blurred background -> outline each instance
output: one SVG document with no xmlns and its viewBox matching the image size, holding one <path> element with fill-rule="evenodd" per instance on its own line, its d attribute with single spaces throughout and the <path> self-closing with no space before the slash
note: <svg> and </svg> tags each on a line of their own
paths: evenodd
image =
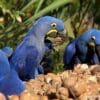
<svg viewBox="0 0 100 100">
<path fill-rule="evenodd" d="M 67 37 L 66 41 L 58 46 L 55 47 L 56 51 L 55 53 L 53 52 L 52 51 L 50 57 L 53 61 L 52 65 L 53 67 L 53 71 L 55 72 L 62 71 L 63 69 L 63 60 L 62 62 L 63 57 L 63 53 L 64 49 L 68 42 L 81 34 L 88 29 L 93 28 L 99 29 L 100 27 L 100 0 L 0 0 L 0 48 L 1 48 L 5 46 L 9 46 L 13 48 L 15 48 L 20 41 L 21 41 L 23 37 L 26 33 L 28 29 L 32 24 L 37 19 L 42 16 L 47 15 L 53 16 L 58 18 L 64 21 Z"/>
</svg>

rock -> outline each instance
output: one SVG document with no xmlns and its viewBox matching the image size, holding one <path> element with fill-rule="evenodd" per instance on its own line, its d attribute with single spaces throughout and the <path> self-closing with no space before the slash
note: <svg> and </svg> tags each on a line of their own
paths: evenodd
<svg viewBox="0 0 100 100">
<path fill-rule="evenodd" d="M 51 81 L 51 85 L 56 88 L 57 88 L 61 87 L 62 83 L 61 78 L 58 76 L 53 77 L 53 80 Z"/>
<path fill-rule="evenodd" d="M 68 89 L 63 87 L 60 87 L 57 91 L 57 96 L 59 99 L 60 100 L 67 100 L 69 96 L 69 94 Z"/>
<path fill-rule="evenodd" d="M 48 97 L 46 96 L 41 96 L 41 100 L 48 100 Z"/>
<path fill-rule="evenodd" d="M 73 98 L 69 98 L 66 100 L 75 100 Z"/>
<path fill-rule="evenodd" d="M 45 81 L 47 84 L 51 84 L 51 82 L 53 79 L 54 76 L 55 78 L 55 74 L 51 73 L 48 73 L 45 77 Z"/>
<path fill-rule="evenodd" d="M 100 65 L 95 65 L 89 66 L 86 64 L 77 64 L 74 69 L 75 70 L 67 70 L 63 72 L 57 73 L 59 74 L 49 73 L 45 75 L 41 74 L 35 79 L 32 79 L 28 81 L 25 81 L 26 86 L 26 90 L 23 92 L 22 92 L 20 96 L 13 96 L 9 98 L 12 100 L 17 100 L 15 99 L 22 100 L 55 100 L 88 100 L 86 99 L 94 100 L 98 99 L 99 100 L 98 97 L 100 98 L 100 73 L 99 68 L 100 70 Z"/>
<path fill-rule="evenodd" d="M 53 87 L 57 88 L 61 87 L 62 83 L 61 78 L 59 75 L 55 75 L 55 74 L 50 73 L 45 76 L 45 81 L 47 84 L 51 84 Z"/>
<path fill-rule="evenodd" d="M 97 80 L 97 81 L 100 85 L 100 76 L 96 76 Z"/>
<path fill-rule="evenodd" d="M 85 81 L 79 80 L 80 81 L 76 81 L 78 82 L 71 88 L 73 92 L 75 95 L 75 96 L 79 96 L 85 92 L 86 92 L 87 89 L 87 85 Z"/>
<path fill-rule="evenodd" d="M 19 96 L 15 95 L 10 95 L 12 96 L 8 96 L 9 100 L 19 100 Z"/>
<path fill-rule="evenodd" d="M 88 65 L 86 64 L 77 64 L 74 68 L 74 72 L 78 73 L 76 74 L 81 74 L 82 72 L 82 74 L 86 72 L 88 69 Z"/>
<path fill-rule="evenodd" d="M 80 67 L 81 69 L 85 71 L 89 68 L 87 64 L 82 64 Z"/>
<path fill-rule="evenodd" d="M 97 83 L 97 77 L 95 76 L 90 76 L 89 78 L 88 76 L 88 81 Z"/>
<path fill-rule="evenodd" d="M 100 84 L 95 83 L 91 82 L 87 84 L 87 93 L 90 93 L 94 95 L 99 94 L 100 96 Z M 91 90 L 91 91 L 90 92 L 90 90 Z"/>
<path fill-rule="evenodd" d="M 1 93 L 0 94 L 0 100 L 6 100 L 5 96 Z"/>
<path fill-rule="evenodd" d="M 22 94 L 21 92 L 20 99 L 21 100 L 40 100 L 40 96 L 35 94 L 32 94 L 28 92 L 23 92 Z"/>
<path fill-rule="evenodd" d="M 95 93 L 95 95 L 91 92 L 85 92 L 87 93 L 83 93 L 79 98 L 79 100 L 99 100 L 100 99 L 100 95 L 96 95 Z"/>
<path fill-rule="evenodd" d="M 47 94 L 50 100 L 51 99 L 57 98 L 57 96 L 56 91 L 57 93 L 56 88 L 52 87 L 48 89 Z"/>
<path fill-rule="evenodd" d="M 70 87 L 74 86 L 75 85 L 77 81 L 77 77 L 68 77 L 70 78 L 65 78 L 67 79 L 63 80 L 63 86 L 67 88 Z"/>
<path fill-rule="evenodd" d="M 68 75 L 72 72 L 70 71 L 65 71 L 59 74 L 59 76 L 60 76 L 62 80 L 64 80 L 70 76 Z"/>
<path fill-rule="evenodd" d="M 92 100 L 88 98 L 90 96 L 86 93 L 82 94 L 79 98 L 79 100 L 89 100 L 87 99 Z"/>
<path fill-rule="evenodd" d="M 92 74 L 92 75 L 96 75 L 100 76 L 100 65 L 92 65 L 90 69 L 90 70 Z"/>
<path fill-rule="evenodd" d="M 51 88 L 52 88 L 51 84 L 47 84 L 45 83 L 42 88 L 42 89 L 44 92 L 44 94 L 47 94 L 47 91 Z"/>
<path fill-rule="evenodd" d="M 42 87 L 44 83 L 37 80 L 31 79 L 30 81 L 26 83 L 26 88 L 29 92 L 33 92 L 35 94 L 42 94 Z"/>
<path fill-rule="evenodd" d="M 41 81 L 39 82 L 44 82 L 44 76 L 45 75 L 41 74 L 37 76 L 36 80 Z"/>
</svg>

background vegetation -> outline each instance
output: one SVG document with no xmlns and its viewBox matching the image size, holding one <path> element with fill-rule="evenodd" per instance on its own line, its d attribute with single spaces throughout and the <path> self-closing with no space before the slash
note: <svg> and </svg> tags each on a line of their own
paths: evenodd
<svg viewBox="0 0 100 100">
<path fill-rule="evenodd" d="M 67 33 L 69 38 L 67 40 L 73 39 L 74 38 L 78 36 L 86 30 L 94 27 L 98 29 L 100 28 L 100 0 L 0 0 L 0 47 L 9 46 L 15 48 L 17 44 L 21 41 L 23 36 L 26 34 L 27 30 L 32 24 L 35 20 L 42 16 L 47 15 L 49 15 L 54 16 L 63 20 L 65 24 L 65 29 L 66 27 Z M 54 56 L 52 57 L 57 59 L 56 61 L 54 59 L 54 69 L 55 71 L 62 70 L 62 56 L 61 59 L 58 59 L 59 58 L 58 56 L 63 55 L 62 53 L 64 49 L 63 50 L 59 49 L 62 48 L 59 46 L 55 48 L 59 51 L 53 55 Z M 67 43 L 67 41 L 64 45 L 60 45 L 64 48 Z"/>
</svg>

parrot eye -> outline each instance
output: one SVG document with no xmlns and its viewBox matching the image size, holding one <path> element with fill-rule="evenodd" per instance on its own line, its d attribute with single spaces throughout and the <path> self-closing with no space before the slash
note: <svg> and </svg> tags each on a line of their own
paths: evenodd
<svg viewBox="0 0 100 100">
<path fill-rule="evenodd" d="M 94 40 L 97 38 L 94 36 L 92 36 L 91 39 Z"/>
<path fill-rule="evenodd" d="M 57 24 L 56 26 L 56 23 L 52 23 L 51 26 L 52 28 L 56 28 Z"/>
</svg>

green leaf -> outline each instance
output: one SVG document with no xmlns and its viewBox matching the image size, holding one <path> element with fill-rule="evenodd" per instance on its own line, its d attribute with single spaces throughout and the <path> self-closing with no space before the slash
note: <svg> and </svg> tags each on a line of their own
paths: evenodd
<svg viewBox="0 0 100 100">
<path fill-rule="evenodd" d="M 62 0 L 57 0 L 55 1 L 51 4 L 37 13 L 37 14 L 34 15 L 23 23 L 27 25 L 28 24 L 29 24 L 39 17 L 44 15 L 47 14 L 47 13 L 53 11 L 51 10 L 55 10 L 55 9 L 60 7 L 66 4 L 72 3 L 76 3 L 75 0 L 66 0 L 60 1 Z"/>
</svg>

